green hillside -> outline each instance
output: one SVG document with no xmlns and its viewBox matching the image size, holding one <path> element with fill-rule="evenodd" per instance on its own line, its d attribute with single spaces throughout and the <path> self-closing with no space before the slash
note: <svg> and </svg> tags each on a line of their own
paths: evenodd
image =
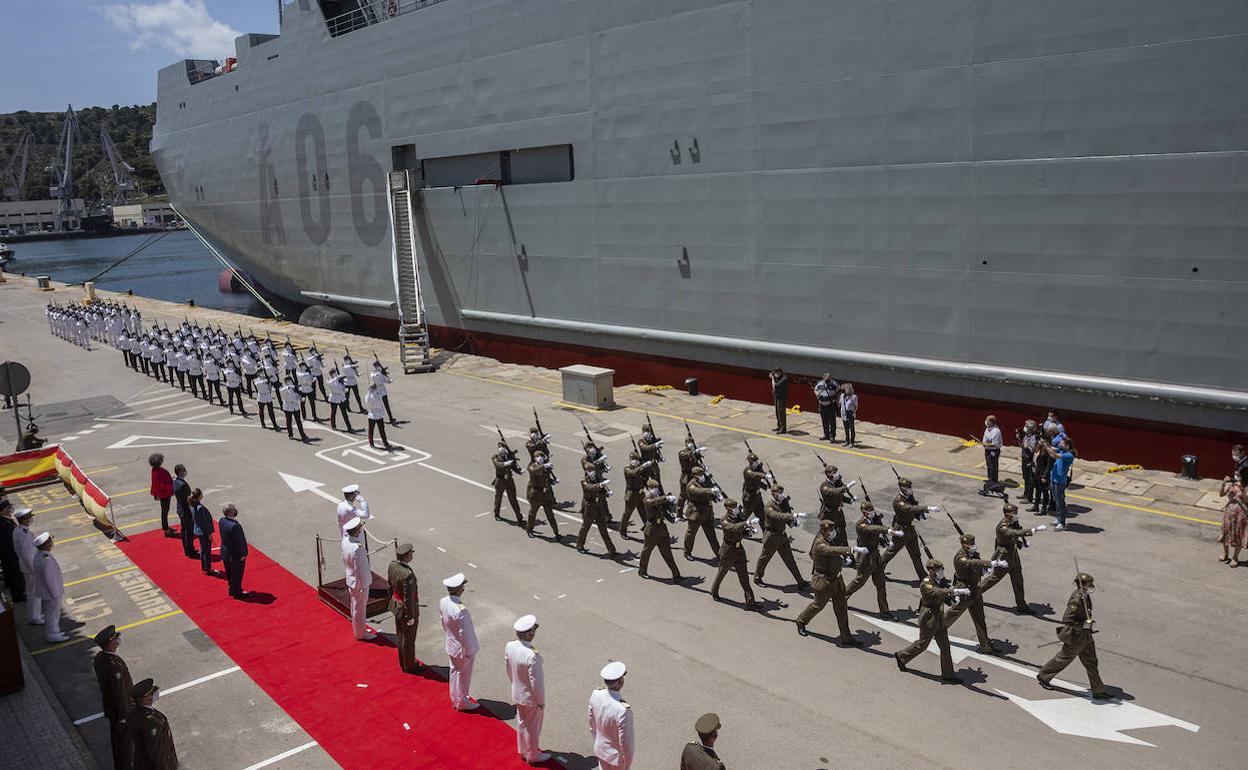
<svg viewBox="0 0 1248 770">
<path fill-rule="evenodd" d="M 99 139 L 101 125 L 106 128 L 123 160 L 135 168 L 132 176 L 146 195 L 163 194 L 164 190 L 149 153 L 149 145 L 156 112 L 155 104 L 138 106 L 93 107 L 76 110 L 82 142 L 75 146 L 74 158 L 75 196 L 84 198 L 90 204 L 102 198 L 111 201 L 114 184 L 111 170 Z M 17 145 L 27 127 L 33 131 L 35 142 L 23 189 L 25 200 L 48 198 L 50 179 L 48 167 L 57 151 L 65 113 L 19 112 L 0 115 L 0 174 L 4 171 L 17 149 Z"/>
</svg>

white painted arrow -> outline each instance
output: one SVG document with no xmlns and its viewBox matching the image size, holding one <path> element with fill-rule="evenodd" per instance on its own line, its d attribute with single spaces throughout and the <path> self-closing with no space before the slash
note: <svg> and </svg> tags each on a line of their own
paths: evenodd
<svg viewBox="0 0 1248 770">
<path fill-rule="evenodd" d="M 108 449 L 137 448 L 145 448 L 201 444 L 226 443 L 226 439 L 216 439 L 137 435 L 132 435 L 105 448 Z"/>
<path fill-rule="evenodd" d="M 308 491 L 312 492 L 326 500 L 332 503 L 337 503 L 341 500 L 321 488 L 326 484 L 279 471 L 279 475 L 292 491 L 296 493 Z"/>
<path fill-rule="evenodd" d="M 1029 700 L 1001 690 L 995 690 L 1059 733 L 1144 746 L 1155 745 L 1125 734 L 1120 731 L 1163 726 L 1176 726 L 1191 732 L 1198 732 L 1199 726 L 1120 700 L 1095 701 L 1085 697 L 1072 697 L 1037 700 Z"/>
<path fill-rule="evenodd" d="M 1059 688 L 1080 693 L 1073 697 L 1052 698 L 1029 700 L 1001 690 L 995 690 L 1059 733 L 1146 746 L 1154 745 L 1127 735 L 1120 731 L 1162 726 L 1175 726 L 1193 732 L 1199 731 L 1199 726 L 1117 699 L 1094 701 L 1088 688 L 1053 678 L 1052 684 Z M 970 659 L 1034 678 L 1038 670 L 1001 658 L 977 652 L 975 641 L 950 636 L 951 656 L 955 664 Z M 912 643 L 919 638 L 917 626 L 879 619 L 855 612 L 855 616 Z M 938 647 L 932 643 L 927 651 L 938 654 Z"/>
</svg>

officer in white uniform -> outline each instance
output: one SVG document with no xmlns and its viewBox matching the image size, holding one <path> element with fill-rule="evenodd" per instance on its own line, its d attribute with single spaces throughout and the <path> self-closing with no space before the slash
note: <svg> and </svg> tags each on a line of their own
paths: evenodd
<svg viewBox="0 0 1248 770">
<path fill-rule="evenodd" d="M 304 429 L 300 411 L 301 401 L 299 394 L 296 390 L 292 378 L 288 377 L 285 383 L 279 390 L 279 396 L 286 423 L 286 428 L 289 440 L 294 438 L 294 427 L 298 428 L 300 435 L 300 439 L 306 443 L 308 439 Z"/>
<path fill-rule="evenodd" d="M 365 624 L 369 590 L 372 580 L 371 566 L 366 546 L 363 540 L 363 522 L 358 518 L 353 518 L 345 523 L 342 544 L 343 561 L 350 604 L 350 614 L 353 633 L 356 639 L 366 641 L 375 639 L 377 634 Z"/>
<path fill-rule="evenodd" d="M 591 693 L 588 712 L 590 733 L 593 737 L 593 754 L 598 759 L 600 770 L 630 770 L 634 756 L 634 731 L 633 714 L 629 705 L 620 695 L 627 669 L 623 662 L 616 661 L 606 665 L 600 672 L 605 684 L 605 688 L 597 688 Z"/>
<path fill-rule="evenodd" d="M 33 515 L 32 509 L 27 508 L 16 509 L 14 516 L 18 526 L 13 530 L 13 545 L 19 560 L 19 565 L 26 585 L 29 589 L 27 595 L 29 622 L 36 625 L 43 625 L 42 603 L 40 597 L 33 589 L 37 549 L 34 543 L 34 535 L 29 528 Z"/>
<path fill-rule="evenodd" d="M 458 711 L 475 711 L 480 706 L 470 695 L 471 680 L 475 656 L 479 650 L 479 646 L 469 609 L 463 604 L 462 597 L 467 579 L 462 572 L 443 580 L 443 584 L 447 589 L 448 595 L 440 600 L 439 611 L 445 634 L 445 648 L 449 658 L 449 690 L 451 703 Z"/>
<path fill-rule="evenodd" d="M 384 406 L 386 414 L 392 426 L 397 426 L 397 421 L 394 417 L 389 403 L 387 385 L 392 383 L 392 379 L 388 375 L 387 371 L 380 361 L 375 361 L 370 372 L 370 384 L 375 386 L 377 394 L 379 395 Z"/>
<path fill-rule="evenodd" d="M 538 764 L 548 761 L 552 754 L 540 750 L 540 736 L 544 714 L 545 697 L 543 659 L 532 643 L 539 625 L 535 616 L 530 614 L 520 617 L 513 625 L 518 639 L 508 642 L 505 651 L 506 672 L 511 686 L 512 699 L 517 711 L 517 734 L 518 750 L 522 759 L 531 764 Z"/>
<path fill-rule="evenodd" d="M 53 539 L 49 532 L 43 532 L 32 540 L 37 550 L 34 563 L 34 595 L 40 599 L 42 604 L 42 623 L 45 627 L 46 639 L 50 644 L 66 641 L 70 638 L 60 631 L 60 612 L 64 589 L 63 575 L 60 565 L 52 555 Z"/>
<path fill-rule="evenodd" d="M 350 484 L 341 488 L 344 500 L 338 503 L 336 512 L 339 525 L 345 533 L 347 522 L 355 518 L 365 523 L 371 518 L 368 503 L 360 493 L 360 488 L 358 484 Z"/>
<path fill-rule="evenodd" d="M 273 430 L 281 431 L 277 423 L 273 407 L 273 388 L 267 377 L 259 376 L 254 379 L 255 396 L 260 417 L 261 427 L 265 427 L 265 413 L 267 410 Z"/>
</svg>

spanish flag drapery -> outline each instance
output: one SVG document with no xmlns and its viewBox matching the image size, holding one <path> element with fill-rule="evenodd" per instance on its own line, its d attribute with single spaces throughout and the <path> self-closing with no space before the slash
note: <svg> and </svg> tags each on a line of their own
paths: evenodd
<svg viewBox="0 0 1248 770">
<path fill-rule="evenodd" d="M 0 456 L 0 483 L 8 489 L 47 481 L 57 476 L 56 456 L 60 446 L 52 446 Z"/>
</svg>

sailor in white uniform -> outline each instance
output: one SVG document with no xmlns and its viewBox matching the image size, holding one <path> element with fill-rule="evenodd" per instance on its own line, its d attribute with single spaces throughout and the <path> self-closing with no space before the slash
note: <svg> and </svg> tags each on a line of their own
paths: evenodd
<svg viewBox="0 0 1248 770">
<path fill-rule="evenodd" d="M 63 575 L 60 565 L 52 554 L 53 539 L 49 532 L 43 532 L 32 540 L 37 550 L 34 562 L 34 595 L 40 599 L 42 604 L 42 623 L 45 627 L 46 641 L 52 644 L 65 641 L 70 638 L 60 631 L 60 612 L 64 589 Z"/>
<path fill-rule="evenodd" d="M 467 581 L 462 572 L 443 580 L 443 584 L 447 589 L 448 595 L 439 601 L 439 611 L 445 635 L 445 647 L 449 660 L 449 694 L 453 707 L 461 711 L 472 711 L 480 707 L 477 701 L 470 696 L 470 691 L 474 660 L 479 649 L 479 645 L 470 613 L 461 598 Z"/>
<path fill-rule="evenodd" d="M 344 532 L 347 523 L 356 518 L 363 522 L 368 522 L 371 518 L 368 502 L 360 492 L 359 484 L 350 484 L 342 487 L 343 500 L 337 504 L 336 514 L 339 525 Z"/>
<path fill-rule="evenodd" d="M 342 541 L 342 554 L 350 605 L 350 616 L 353 634 L 357 640 L 368 641 L 376 638 L 377 634 L 366 625 L 366 614 L 369 590 L 372 580 L 371 567 L 366 545 L 363 538 L 363 522 L 358 518 L 352 518 L 344 527 L 345 532 Z"/>
<path fill-rule="evenodd" d="M 300 411 L 301 400 L 298 392 L 295 388 L 293 378 L 287 377 L 285 384 L 279 389 L 279 396 L 285 420 L 289 440 L 294 438 L 293 427 L 298 427 L 301 440 L 306 443 L 308 438 L 304 429 Z"/>
<path fill-rule="evenodd" d="M 35 534 L 29 531 L 34 512 L 29 508 L 20 508 L 13 514 L 17 524 L 13 532 L 13 544 L 26 587 L 34 586 L 36 547 L 34 543 Z M 29 622 L 36 625 L 43 624 L 42 604 L 39 595 L 32 589 L 27 591 L 28 615 Z"/>
<path fill-rule="evenodd" d="M 342 382 L 349 394 L 354 394 L 357 406 L 362 414 L 367 412 L 363 406 L 358 386 L 358 379 L 359 375 L 358 366 L 349 354 L 344 354 L 342 370 Z M 349 402 L 349 397 L 344 404 L 344 408 Z"/>
<path fill-rule="evenodd" d="M 393 382 L 387 371 L 380 361 L 375 361 L 370 372 L 370 383 L 374 386 L 384 405 L 386 414 L 392 426 L 397 426 L 397 421 L 393 415 L 388 397 L 387 385 Z"/>
<path fill-rule="evenodd" d="M 330 368 L 329 392 L 328 399 L 331 408 L 330 419 L 331 429 L 337 430 L 336 421 L 339 414 L 343 417 L 346 433 L 352 433 L 346 401 L 347 400 L 346 389 L 341 375 L 336 368 Z"/>
<path fill-rule="evenodd" d="M 541 655 L 532 643 L 539 625 L 535 616 L 530 614 L 517 619 L 513 625 L 517 638 L 507 643 L 504 657 L 508 679 L 511 685 L 512 700 L 516 707 L 517 717 L 517 739 L 518 751 L 522 759 L 531 764 L 538 764 L 550 760 L 551 754 L 540 750 L 540 737 L 544 716 L 545 694 L 543 660 Z"/>
<path fill-rule="evenodd" d="M 600 672 L 606 687 L 596 689 L 590 694 L 588 714 L 590 731 L 593 738 L 593 754 L 598 759 L 600 770 L 630 770 L 634 756 L 634 733 L 633 714 L 629 705 L 620 695 L 627 669 L 623 662 L 616 661 L 606 665 Z"/>
<path fill-rule="evenodd" d="M 280 432 L 280 428 L 277 423 L 273 407 L 273 387 L 270 381 L 264 376 L 258 376 L 254 381 L 256 401 L 262 428 L 266 427 L 264 418 L 266 409 L 273 429 Z"/>
</svg>

